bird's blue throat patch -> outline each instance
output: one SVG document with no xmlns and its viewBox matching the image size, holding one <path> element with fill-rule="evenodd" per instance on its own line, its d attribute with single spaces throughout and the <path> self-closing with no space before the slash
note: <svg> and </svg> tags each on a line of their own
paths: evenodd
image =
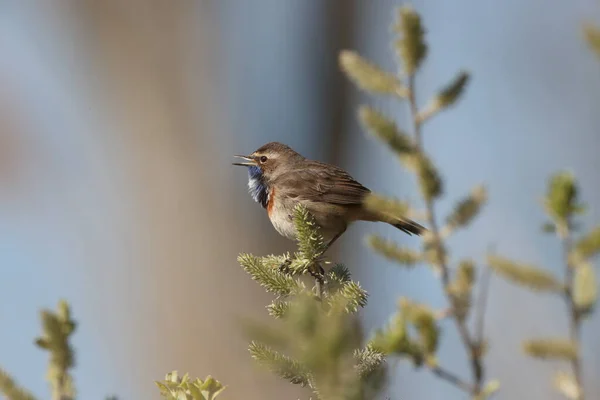
<svg viewBox="0 0 600 400">
<path fill-rule="evenodd" d="M 250 194 L 254 200 L 262 205 L 262 207 L 266 208 L 268 203 L 268 190 L 267 186 L 264 181 L 262 170 L 257 166 L 249 166 L 248 169 L 248 175 L 249 179 L 248 186 Z"/>
</svg>

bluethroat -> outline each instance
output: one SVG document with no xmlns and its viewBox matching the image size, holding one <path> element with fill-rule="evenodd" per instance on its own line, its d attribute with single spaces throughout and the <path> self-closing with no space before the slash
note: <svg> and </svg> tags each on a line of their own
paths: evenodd
<svg viewBox="0 0 600 400">
<path fill-rule="evenodd" d="M 249 179 L 249 192 L 253 199 L 266 209 L 269 219 L 278 233 L 289 239 L 296 240 L 296 231 L 293 219 L 295 205 L 301 203 L 313 215 L 328 248 L 345 232 L 350 223 L 357 221 L 385 222 L 410 235 L 420 235 L 426 228 L 407 218 L 394 218 L 376 213 L 364 207 L 363 203 L 370 190 L 363 186 L 342 169 L 336 166 L 305 158 L 288 146 L 277 142 L 272 142 L 264 145 L 248 156 L 235 155 L 245 161 L 232 164 L 247 167 Z"/>
</svg>

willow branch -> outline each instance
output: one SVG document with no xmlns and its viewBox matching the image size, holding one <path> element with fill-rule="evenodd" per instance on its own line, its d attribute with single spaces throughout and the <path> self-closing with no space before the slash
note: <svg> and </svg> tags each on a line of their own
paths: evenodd
<svg viewBox="0 0 600 400">
<path fill-rule="evenodd" d="M 438 366 L 436 366 L 431 368 L 432 373 L 433 373 L 440 378 L 445 380 L 450 383 L 468 393 L 474 393 L 475 389 L 472 385 L 465 381 L 461 378 L 446 370 Z"/>
<path fill-rule="evenodd" d="M 473 386 L 469 386 L 469 393 L 475 396 L 481 392 L 484 372 L 480 354 L 480 344 L 473 340 L 465 322 L 455 317 L 453 317 L 462 342 L 470 357 L 470 361 L 474 382 Z M 454 309 L 454 301 L 447 290 L 450 280 L 449 268 L 445 260 L 444 253 L 440 231 L 437 223 L 433 201 L 431 198 L 425 198 L 427 222 L 433 238 L 433 243 L 437 266 L 441 269 L 441 275 L 444 293 Z M 415 78 L 413 73 L 408 80 L 408 98 L 410 106 L 410 111 L 416 143 L 417 151 L 423 153 L 424 149 L 422 136 L 421 125 L 415 91 Z"/>
<path fill-rule="evenodd" d="M 565 299 L 569 313 L 569 332 L 570 340 L 574 343 L 579 344 L 580 340 L 580 335 L 581 321 L 580 314 L 574 300 L 573 293 L 574 267 L 570 261 L 569 256 L 572 246 L 570 233 L 568 227 L 562 235 L 563 250 L 565 261 Z M 583 377 L 581 357 L 578 351 L 577 355 L 571 359 L 571 364 L 575 380 L 580 391 L 578 400 L 584 400 Z"/>
</svg>

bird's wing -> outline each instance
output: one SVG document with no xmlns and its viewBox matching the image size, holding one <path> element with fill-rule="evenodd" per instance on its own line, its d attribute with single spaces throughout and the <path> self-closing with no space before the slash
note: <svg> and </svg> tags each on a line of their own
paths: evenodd
<svg viewBox="0 0 600 400">
<path fill-rule="evenodd" d="M 347 172 L 342 169 L 335 166 L 315 161 L 309 161 L 307 160 L 302 163 L 300 168 L 295 168 L 279 177 L 275 182 L 277 187 L 285 190 L 286 195 L 303 200 L 315 201 L 341 205 L 362 204 L 364 198 L 370 191 L 351 177 Z"/>
</svg>

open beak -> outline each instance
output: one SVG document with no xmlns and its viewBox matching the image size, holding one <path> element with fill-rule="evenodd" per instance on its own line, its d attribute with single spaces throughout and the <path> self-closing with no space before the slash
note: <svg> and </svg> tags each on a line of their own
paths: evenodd
<svg viewBox="0 0 600 400">
<path fill-rule="evenodd" d="M 234 157 L 240 158 L 245 160 L 248 162 L 232 163 L 232 165 L 243 166 L 249 167 L 250 166 L 256 166 L 257 164 L 253 157 L 248 156 L 238 155 L 234 155 Z"/>
</svg>

